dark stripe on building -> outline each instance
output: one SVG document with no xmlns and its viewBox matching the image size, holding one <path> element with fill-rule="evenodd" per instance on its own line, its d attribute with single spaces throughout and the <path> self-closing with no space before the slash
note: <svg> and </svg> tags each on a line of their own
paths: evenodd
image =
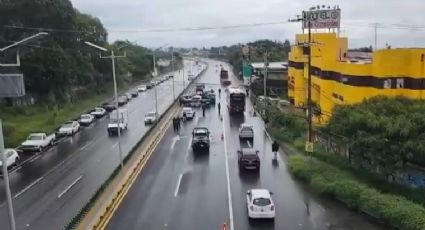
<svg viewBox="0 0 425 230">
<path fill-rule="evenodd" d="M 425 79 L 420 79 L 407 76 L 397 76 L 381 78 L 381 77 L 372 76 L 348 75 L 333 71 L 322 71 L 319 67 L 312 66 L 312 75 L 321 79 L 326 80 L 330 80 L 342 83 L 346 85 L 362 87 L 371 87 L 379 89 L 402 89 L 421 90 L 425 90 Z M 289 62 L 289 67 L 297 69 L 304 69 L 304 62 Z"/>
</svg>

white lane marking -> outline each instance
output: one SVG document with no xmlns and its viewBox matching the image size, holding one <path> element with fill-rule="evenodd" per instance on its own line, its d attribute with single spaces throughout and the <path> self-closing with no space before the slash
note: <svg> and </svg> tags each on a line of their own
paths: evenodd
<svg viewBox="0 0 425 230">
<path fill-rule="evenodd" d="M 316 205 L 324 212 L 326 212 L 326 209 L 322 206 L 319 204 Z"/>
<path fill-rule="evenodd" d="M 117 141 L 112 147 L 113 149 L 117 147 L 118 143 Z"/>
<path fill-rule="evenodd" d="M 183 174 L 180 174 L 179 176 L 177 185 L 175 190 L 174 197 L 177 197 L 179 189 Z"/>
<path fill-rule="evenodd" d="M 30 163 L 36 160 L 42 156 L 43 155 L 38 154 L 40 155 L 38 155 L 30 160 L 29 163 Z"/>
<path fill-rule="evenodd" d="M 231 191 L 230 183 L 229 168 L 228 159 L 227 144 L 225 130 L 225 120 L 224 118 L 222 123 L 223 139 L 224 143 L 225 161 L 226 172 L 227 188 L 228 201 L 229 213 L 229 224 L 230 230 L 234 230 L 233 210 L 232 204 Z"/>
<path fill-rule="evenodd" d="M 247 140 L 247 145 L 250 147 L 248 148 L 252 148 L 250 141 Z"/>
<path fill-rule="evenodd" d="M 176 142 L 180 140 L 180 138 L 178 135 L 174 137 L 172 141 L 171 147 L 170 148 L 171 150 L 174 149 Z"/>
<path fill-rule="evenodd" d="M 72 183 L 65 188 L 66 189 L 62 191 L 57 197 L 58 199 L 62 197 L 65 193 L 69 191 L 69 189 L 70 189 L 77 183 L 82 179 L 83 175 L 80 175 L 77 179 L 72 182 L 74 183 Z"/>
<path fill-rule="evenodd" d="M 266 129 L 265 127 L 264 130 L 266 134 L 266 136 L 270 139 L 268 140 L 272 140 L 272 139 L 267 130 Z"/>
<path fill-rule="evenodd" d="M 187 149 L 190 150 L 192 141 L 192 137 L 191 137 L 188 143 L 188 145 Z"/>
<path fill-rule="evenodd" d="M 44 177 L 41 177 L 39 178 L 23 189 L 19 192 L 13 196 L 13 200 L 14 199 L 18 197 L 24 193 L 32 187 L 41 181 Z"/>
<path fill-rule="evenodd" d="M 79 149 L 81 151 L 85 149 L 90 145 L 94 143 L 94 141 L 89 141 L 88 143 L 83 146 Z"/>
</svg>

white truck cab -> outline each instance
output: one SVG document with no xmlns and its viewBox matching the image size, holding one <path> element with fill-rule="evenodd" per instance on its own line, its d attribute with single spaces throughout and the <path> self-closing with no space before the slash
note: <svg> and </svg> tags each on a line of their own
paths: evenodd
<svg viewBox="0 0 425 230">
<path fill-rule="evenodd" d="M 127 129 L 128 125 L 129 114 L 127 109 L 121 109 L 117 110 L 113 110 L 110 114 L 108 126 L 108 128 L 107 128 L 109 136 L 116 135 L 118 135 L 118 129 L 119 129 L 121 133 L 122 131 Z"/>
</svg>

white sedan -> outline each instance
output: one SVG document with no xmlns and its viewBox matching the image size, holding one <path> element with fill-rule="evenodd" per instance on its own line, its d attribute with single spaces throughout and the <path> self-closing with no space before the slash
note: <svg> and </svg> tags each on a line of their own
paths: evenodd
<svg viewBox="0 0 425 230">
<path fill-rule="evenodd" d="M 185 114 L 186 118 L 187 119 L 193 119 L 195 115 L 195 113 L 192 108 L 188 107 L 184 107 L 181 112 L 181 117 L 184 117 Z"/>
<path fill-rule="evenodd" d="M 80 126 L 79 122 L 75 121 L 68 121 L 63 124 L 56 133 L 57 136 L 71 136 L 80 130 Z"/>
<path fill-rule="evenodd" d="M 103 117 L 106 113 L 106 110 L 104 108 L 96 107 L 98 108 L 94 108 L 94 109 L 90 114 L 96 117 L 97 118 Z"/>
<path fill-rule="evenodd" d="M 15 166 L 19 163 L 20 159 L 20 158 L 16 150 L 14 149 L 5 149 L 4 152 L 5 155 L 6 153 L 6 164 L 7 168 L 9 168 L 13 166 Z M 2 156 L 0 156 L 0 170 L 3 165 Z"/>
<path fill-rule="evenodd" d="M 80 117 L 79 121 L 80 125 L 84 125 L 87 126 L 91 124 L 91 122 L 92 124 L 95 118 L 93 115 L 89 114 L 82 114 Z"/>
<path fill-rule="evenodd" d="M 140 92 L 144 92 L 147 91 L 147 86 L 145 85 L 140 85 L 137 90 Z"/>
<path fill-rule="evenodd" d="M 246 197 L 247 203 L 248 217 L 254 219 L 263 219 L 261 218 L 270 219 L 274 219 L 275 217 L 275 206 L 271 196 L 272 193 L 269 190 L 265 189 L 252 189 L 247 191 L 247 193 Z"/>
<path fill-rule="evenodd" d="M 158 114 L 157 113 L 153 111 L 154 112 L 150 112 L 145 115 L 144 121 L 145 125 L 156 123 L 158 118 Z"/>
</svg>

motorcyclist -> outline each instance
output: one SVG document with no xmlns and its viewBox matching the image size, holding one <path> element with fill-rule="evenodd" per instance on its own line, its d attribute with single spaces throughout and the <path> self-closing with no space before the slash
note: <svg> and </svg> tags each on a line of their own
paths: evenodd
<svg viewBox="0 0 425 230">
<path fill-rule="evenodd" d="M 277 141 L 275 139 L 272 144 L 272 151 L 274 154 L 274 159 L 277 160 L 277 153 L 279 150 L 279 145 Z"/>
</svg>

